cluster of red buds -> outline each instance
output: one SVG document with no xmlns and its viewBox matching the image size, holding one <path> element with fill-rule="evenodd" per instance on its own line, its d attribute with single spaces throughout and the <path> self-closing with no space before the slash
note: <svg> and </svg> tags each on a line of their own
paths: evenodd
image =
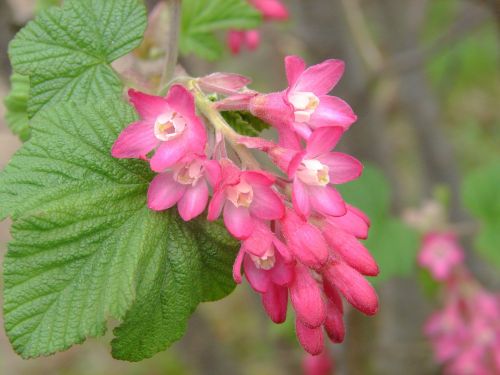
<svg viewBox="0 0 500 375">
<path fill-rule="evenodd" d="M 158 173 L 151 183 L 148 193 L 148 206 L 153 210 L 164 210 L 177 205 L 180 216 L 187 221 L 201 215 L 208 206 L 208 220 L 215 220 L 222 215 L 226 229 L 242 243 L 234 264 L 234 280 L 241 283 L 243 273 L 253 289 L 261 295 L 264 307 L 270 318 L 277 323 L 285 322 L 289 298 L 296 314 L 296 334 L 307 353 L 320 354 L 324 348 L 323 327 L 333 343 L 344 340 L 343 306 L 341 295 L 354 307 L 368 315 L 376 314 L 379 300 L 374 289 L 364 276 L 375 276 L 379 272 L 377 264 L 360 240 L 367 238 L 370 222 L 366 215 L 358 209 L 346 203 L 334 186 L 359 178 L 363 165 L 352 156 L 332 150 L 349 127 L 357 120 L 349 105 L 339 98 L 327 95 L 338 82 L 344 72 L 344 63 L 338 60 L 330 60 L 307 68 L 300 58 L 290 55 L 285 61 L 289 87 L 281 92 L 264 94 L 248 89 L 249 79 L 235 74 L 217 73 L 201 78 L 179 78 L 170 88 L 165 98 L 129 90 L 129 97 L 141 118 L 123 131 L 113 146 L 112 155 L 118 158 L 140 158 L 148 161 L 152 170 Z M 279 137 L 278 141 L 240 135 L 226 122 L 221 111 L 248 111 L 275 128 Z M 255 160 L 252 148 L 267 154 L 273 164 L 267 171 Z"/>
</svg>

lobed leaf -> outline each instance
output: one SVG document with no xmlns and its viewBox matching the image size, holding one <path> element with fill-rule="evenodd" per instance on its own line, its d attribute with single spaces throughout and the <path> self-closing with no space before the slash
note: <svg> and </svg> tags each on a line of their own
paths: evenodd
<svg viewBox="0 0 500 375">
<path fill-rule="evenodd" d="M 37 17 L 26 25 L 16 36 L 9 46 L 9 55 L 15 71 L 30 77 L 31 87 L 28 103 L 28 114 L 31 118 L 44 107 L 68 101 L 83 103 L 112 94 L 120 95 L 122 87 L 121 81 L 109 64 L 113 61 L 129 52 L 141 43 L 146 24 L 146 8 L 136 0 L 67 0 L 62 8 L 52 7 L 41 11 Z"/>
<path fill-rule="evenodd" d="M 115 355 L 121 359 L 140 360 L 165 348 L 183 334 L 188 317 L 200 302 L 223 297 L 232 290 L 231 268 L 236 244 L 219 225 L 202 220 L 186 224 L 180 220 L 174 209 L 158 214 L 146 208 L 146 191 L 152 176 L 145 162 L 134 160 L 118 160 L 111 157 L 110 148 L 123 126 L 136 118 L 131 108 L 120 101 L 110 100 L 103 103 L 82 105 L 67 103 L 39 113 L 33 120 L 32 137 L 15 155 L 9 165 L 0 175 L 0 216 L 11 215 L 14 221 L 11 241 L 4 263 L 4 315 L 6 332 L 15 350 L 25 358 L 51 354 L 82 342 L 88 336 L 103 335 L 108 317 L 126 320 L 117 332 Z M 136 324 L 138 316 L 148 318 L 140 325 Z M 142 335 L 136 334 L 139 327 Z"/>
</svg>

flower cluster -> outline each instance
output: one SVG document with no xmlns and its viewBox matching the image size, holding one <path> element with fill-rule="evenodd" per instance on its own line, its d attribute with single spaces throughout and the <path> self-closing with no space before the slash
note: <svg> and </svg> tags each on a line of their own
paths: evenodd
<svg viewBox="0 0 500 375">
<path fill-rule="evenodd" d="M 419 255 L 419 261 L 420 265 L 427 268 L 438 282 L 443 283 L 444 308 L 434 313 L 427 321 L 424 330 L 427 337 L 431 340 L 437 362 L 445 365 L 445 373 L 452 375 L 492 375 L 500 373 L 500 296 L 491 293 L 484 289 L 471 275 L 464 264 L 464 253 L 454 234 L 449 232 L 427 234 Z"/>
<path fill-rule="evenodd" d="M 343 63 L 333 59 L 307 69 L 301 59 L 292 56 L 285 60 L 290 87 L 279 93 L 263 94 L 247 89 L 248 79 L 234 74 L 220 73 L 186 81 L 186 86 L 174 84 L 165 98 L 129 90 L 129 96 L 141 119 L 125 129 L 114 144 L 111 154 L 118 158 L 141 158 L 149 161 L 152 170 L 158 173 L 151 183 L 148 193 L 148 206 L 154 210 L 164 210 L 176 205 L 180 215 L 186 221 L 199 216 L 208 206 L 208 220 L 215 220 L 221 216 L 229 233 L 242 243 L 234 264 L 233 277 L 240 284 L 243 274 L 254 290 L 261 294 L 263 306 L 271 319 L 277 323 L 285 322 L 289 298 L 296 314 L 296 330 L 298 339 L 307 352 L 316 355 L 323 351 L 323 327 L 332 342 L 342 342 L 344 335 L 342 295 L 353 306 L 368 315 L 375 314 L 378 308 L 378 298 L 373 288 L 364 277 L 378 275 L 378 266 L 360 240 L 367 238 L 370 222 L 364 213 L 345 202 L 334 186 L 356 179 L 362 172 L 362 164 L 351 156 L 332 150 L 356 117 L 347 104 L 340 99 L 327 95 L 342 75 Z M 226 123 L 219 111 L 236 109 L 248 111 L 277 128 L 280 137 L 277 143 L 265 139 L 240 136 Z M 249 149 L 257 149 L 267 154 L 281 172 L 265 171 L 254 159 Z"/>
<path fill-rule="evenodd" d="M 242 48 L 245 47 L 251 50 L 256 49 L 260 43 L 260 34 L 258 30 L 254 29 L 250 30 L 229 30 L 227 38 L 227 43 L 230 49 L 233 54 L 239 54 Z M 247 0 L 262 16 L 265 21 L 282 21 L 288 19 L 288 11 L 284 4 L 279 0 Z"/>
</svg>

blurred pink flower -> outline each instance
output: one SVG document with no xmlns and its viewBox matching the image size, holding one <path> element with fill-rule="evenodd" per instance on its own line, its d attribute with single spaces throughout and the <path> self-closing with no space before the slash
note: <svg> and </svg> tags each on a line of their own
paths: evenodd
<svg viewBox="0 0 500 375">
<path fill-rule="evenodd" d="M 451 275 L 454 269 L 459 265 L 463 263 L 464 257 L 463 251 L 456 237 L 453 233 L 431 233 L 424 236 L 423 244 L 418 256 L 418 261 L 421 266 L 427 268 L 432 274 L 435 279 L 442 281 L 448 279 Z"/>
<path fill-rule="evenodd" d="M 320 354 L 315 356 L 308 354 L 304 355 L 303 364 L 304 375 L 333 375 L 334 367 L 334 363 L 332 358 L 326 349 Z"/>
</svg>

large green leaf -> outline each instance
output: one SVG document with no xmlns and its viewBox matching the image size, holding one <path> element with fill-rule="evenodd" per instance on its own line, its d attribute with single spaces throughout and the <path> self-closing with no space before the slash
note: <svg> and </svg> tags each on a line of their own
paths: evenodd
<svg viewBox="0 0 500 375">
<path fill-rule="evenodd" d="M 499 249 L 500 233 L 500 160 L 497 160 L 491 164 L 474 171 L 465 177 L 463 185 L 463 200 L 464 204 L 473 215 L 479 219 L 481 227 L 476 239 L 475 244 L 478 251 L 488 260 L 500 266 L 500 253 Z"/>
<path fill-rule="evenodd" d="M 30 131 L 27 112 L 27 105 L 29 94 L 29 77 L 14 73 L 11 76 L 11 90 L 9 94 L 5 99 L 6 114 L 5 117 L 7 124 L 12 132 L 17 135 L 23 142 L 30 138 Z"/>
<path fill-rule="evenodd" d="M 41 112 L 33 119 L 32 138 L 16 154 L 0 176 L 0 216 L 11 215 L 13 219 L 13 238 L 4 262 L 4 314 L 6 331 L 15 350 L 25 358 L 51 354 L 81 342 L 88 336 L 103 335 L 108 317 L 127 320 L 118 331 L 116 355 L 123 359 L 137 360 L 147 357 L 164 348 L 183 334 L 188 317 L 200 302 L 223 297 L 232 290 L 231 263 L 234 258 L 235 244 L 218 224 L 207 223 L 205 218 L 185 225 L 174 209 L 159 214 L 146 208 L 146 190 L 152 176 L 145 162 L 134 160 L 118 160 L 111 157 L 110 148 L 123 126 L 135 120 L 135 115 L 129 106 L 119 101 L 109 100 L 105 103 L 82 105 L 67 103 Z M 152 320 L 139 326 L 138 316 Z M 140 326 L 142 336 L 135 334 Z M 154 345 L 141 336 L 154 340 Z"/>
<path fill-rule="evenodd" d="M 62 8 L 51 7 L 43 11 L 20 31 L 9 46 L 9 55 L 15 71 L 30 77 L 31 83 L 30 97 L 28 103 L 28 113 L 31 118 L 40 110 L 49 105 L 71 101 L 82 103 L 112 94 L 120 94 L 122 87 L 121 81 L 111 67 L 110 63 L 138 46 L 142 38 L 146 24 L 146 14 L 144 6 L 137 0 L 67 0 Z"/>
<path fill-rule="evenodd" d="M 390 187 L 388 181 L 379 169 L 371 166 L 366 166 L 360 179 L 338 187 L 344 198 L 347 202 L 365 211 L 370 217 L 372 224 L 366 245 L 370 250 L 380 267 L 380 275 L 372 280 L 378 282 L 394 277 L 410 275 L 414 271 L 415 258 L 419 243 L 417 234 L 400 219 L 390 214 Z"/>
<path fill-rule="evenodd" d="M 222 30 L 235 29 L 247 29 L 257 27 L 261 21 L 261 15 L 245 0 L 183 0 L 182 5 L 182 17 L 180 41 L 180 49 L 183 54 L 195 53 L 206 59 L 214 59 L 221 55 L 222 49 L 219 42 L 215 37 L 214 32 Z"/>
</svg>

